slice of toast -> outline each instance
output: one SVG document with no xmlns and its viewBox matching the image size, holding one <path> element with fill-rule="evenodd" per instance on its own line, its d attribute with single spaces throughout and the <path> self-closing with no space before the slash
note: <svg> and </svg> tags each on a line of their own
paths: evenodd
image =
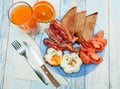
<svg viewBox="0 0 120 89">
<path fill-rule="evenodd" d="M 82 35 L 84 29 L 86 16 L 86 11 L 81 11 L 83 12 L 78 12 L 76 18 L 77 18 L 76 21 L 75 36 L 78 37 L 78 41 L 80 44 Z"/>
<path fill-rule="evenodd" d="M 82 36 L 86 41 L 87 41 L 92 38 L 92 36 L 96 22 L 98 12 L 97 14 L 97 12 L 92 14 L 91 14 L 87 16 L 86 17 L 85 25 L 84 30 Z"/>
<path fill-rule="evenodd" d="M 74 36 L 74 32 L 76 19 L 77 9 L 78 8 L 74 7 L 70 9 L 63 18 L 61 22 L 67 27 L 72 37 Z"/>
</svg>

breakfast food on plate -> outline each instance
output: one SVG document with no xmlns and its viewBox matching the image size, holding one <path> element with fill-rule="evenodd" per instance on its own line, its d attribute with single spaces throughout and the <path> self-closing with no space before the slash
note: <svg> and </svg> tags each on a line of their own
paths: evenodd
<svg viewBox="0 0 120 89">
<path fill-rule="evenodd" d="M 63 55 L 63 59 L 60 64 L 60 65 L 63 69 L 65 73 L 71 74 L 71 73 L 80 71 L 80 68 L 82 64 L 82 62 L 78 55 L 79 54 L 72 53 L 70 54 L 65 54 Z"/>
<path fill-rule="evenodd" d="M 91 38 L 92 38 L 93 33 L 96 22 L 97 16 L 98 13 L 93 13 L 93 14 L 86 16 L 85 25 L 84 30 L 82 34 L 82 37 L 87 41 Z"/>
<path fill-rule="evenodd" d="M 87 41 L 83 38 L 82 37 L 82 42 L 81 42 L 83 47 L 80 48 L 79 56 L 80 56 L 83 62 L 83 63 L 88 64 L 92 63 L 91 62 L 96 64 L 101 63 L 103 59 L 102 58 L 100 55 L 96 54 L 96 52 L 100 52 L 103 51 L 103 50 L 105 47 L 107 43 L 107 39 L 103 38 L 104 36 L 104 32 L 105 31 L 101 30 L 99 32 L 95 34 L 95 36 Z"/>
<path fill-rule="evenodd" d="M 79 37 L 78 38 L 78 41 L 80 44 L 81 40 L 82 34 L 84 30 L 85 23 L 86 17 L 86 11 L 81 11 L 83 12 L 78 12 L 77 15 L 76 23 L 75 27 L 76 25 L 75 32 L 75 36 Z"/>
<path fill-rule="evenodd" d="M 59 65 L 62 59 L 62 55 L 63 55 L 62 51 L 58 50 L 58 51 L 52 48 L 48 48 L 47 51 L 47 52 L 44 57 L 45 62 L 47 62 L 51 65 L 53 66 L 58 65 Z"/>
<path fill-rule="evenodd" d="M 46 1 L 41 1 L 37 2 L 33 7 L 33 9 L 36 19 L 40 22 L 48 22 L 52 21 L 55 17 L 55 10 L 51 3 Z"/>
<path fill-rule="evenodd" d="M 74 36 L 75 27 L 76 19 L 77 9 L 78 8 L 74 7 L 70 9 L 62 19 L 62 21 L 61 21 L 68 29 L 72 37 Z"/>
<path fill-rule="evenodd" d="M 48 48 L 44 58 L 46 62 L 48 62 L 50 65 L 55 66 L 60 65 L 60 66 L 64 71 L 65 73 L 70 74 L 75 72 L 79 72 L 80 70 L 81 65 L 84 63 L 84 64 L 88 64 L 92 63 L 97 64 L 101 63 L 103 61 L 102 57 L 96 52 L 100 52 L 103 51 L 107 43 L 107 39 L 104 38 L 104 32 L 102 29 L 93 36 L 94 28 L 96 23 L 97 15 L 99 13 L 94 13 L 90 15 L 86 16 L 86 11 L 78 12 L 76 14 L 76 7 L 74 7 L 70 9 L 63 18 L 61 22 L 58 20 L 57 19 L 50 22 L 50 26 L 45 31 L 48 35 L 49 36 L 48 38 L 44 38 L 43 43 L 49 47 L 51 48 Z M 64 50 L 67 50 L 71 52 L 69 53 L 65 53 Z M 76 47 L 75 43 L 78 43 L 79 47 Z"/>
<path fill-rule="evenodd" d="M 75 51 L 75 48 L 73 46 L 73 42 L 72 37 L 69 32 L 67 28 L 58 20 L 55 20 L 50 23 L 50 27 L 47 29 L 46 30 L 46 31 L 50 38 L 46 38 L 43 40 L 44 44 L 50 47 L 52 47 L 56 49 L 56 50 L 60 49 L 58 50 L 62 50 L 66 49 L 71 51 Z"/>
</svg>

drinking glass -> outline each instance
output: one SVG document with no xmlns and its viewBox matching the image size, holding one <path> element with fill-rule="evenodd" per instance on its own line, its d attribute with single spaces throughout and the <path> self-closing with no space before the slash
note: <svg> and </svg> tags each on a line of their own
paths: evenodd
<svg viewBox="0 0 120 89">
<path fill-rule="evenodd" d="M 33 9 L 32 8 L 28 3 L 20 1 L 21 2 L 17 2 L 12 5 L 9 9 L 8 16 L 11 22 L 19 27 L 29 34 L 35 34 L 39 33 L 40 29 L 39 25 L 34 15 Z"/>
</svg>

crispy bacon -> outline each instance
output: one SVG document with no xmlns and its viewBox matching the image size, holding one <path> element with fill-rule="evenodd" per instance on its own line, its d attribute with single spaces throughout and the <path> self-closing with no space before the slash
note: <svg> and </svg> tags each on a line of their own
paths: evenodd
<svg viewBox="0 0 120 89">
<path fill-rule="evenodd" d="M 46 30 L 47 35 L 48 34 L 51 39 L 58 43 L 58 44 L 62 42 L 63 39 L 57 34 L 54 34 L 49 28 L 47 29 Z"/>
<path fill-rule="evenodd" d="M 68 29 L 58 20 L 55 20 L 50 23 L 50 26 L 47 30 L 46 28 L 46 32 L 49 36 L 49 38 L 45 38 L 43 42 L 44 42 L 44 44 L 48 46 L 56 49 L 57 50 L 69 50 L 73 52 L 77 51 L 76 50 L 73 46 L 73 44 L 77 38 L 78 37 L 74 37 L 74 38 L 73 40 L 71 35 L 72 34 L 70 34 Z"/>
<path fill-rule="evenodd" d="M 75 52 L 76 51 L 72 44 L 71 43 L 67 43 L 63 42 L 60 44 L 56 43 L 56 42 L 49 38 L 45 38 L 43 41 L 44 44 L 57 50 L 65 50 L 63 49 L 69 50 L 73 52 Z"/>
<path fill-rule="evenodd" d="M 59 45 L 65 48 L 67 50 L 69 50 L 73 52 L 76 52 L 76 49 L 74 48 L 72 43 L 65 43 L 64 41 Z"/>
<path fill-rule="evenodd" d="M 56 42 L 51 39 L 47 38 L 46 37 L 43 41 L 44 44 L 57 50 L 63 50 L 64 48 L 59 46 Z"/>
<path fill-rule="evenodd" d="M 70 34 L 68 29 L 58 20 L 55 20 L 50 23 L 50 27 L 51 31 L 55 34 L 60 34 L 58 35 L 62 37 L 64 41 L 67 41 L 71 42 L 72 41 L 72 37 L 71 34 Z"/>
</svg>

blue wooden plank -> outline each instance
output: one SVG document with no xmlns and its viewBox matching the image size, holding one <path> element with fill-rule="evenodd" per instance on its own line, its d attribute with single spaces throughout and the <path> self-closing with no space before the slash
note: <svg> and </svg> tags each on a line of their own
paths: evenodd
<svg viewBox="0 0 120 89">
<path fill-rule="evenodd" d="M 13 77 L 14 73 L 14 68 L 16 67 L 16 63 L 18 59 L 17 60 L 17 56 L 15 56 L 14 55 L 18 54 L 16 53 L 18 52 L 14 52 L 16 51 L 12 48 L 11 43 L 13 40 L 18 39 L 19 41 L 20 37 L 20 30 L 22 30 L 15 25 L 14 24 L 10 24 L 7 16 L 8 15 L 7 11 L 8 13 L 8 9 L 12 3 L 13 2 L 9 0 L 10 1 L 4 0 L 4 5 L 3 3 L 4 7 L 3 12 L 4 13 L 4 17 L 2 25 L 3 25 L 2 30 L 7 32 L 4 33 L 6 34 L 8 33 L 8 35 L 6 35 L 6 37 L 5 36 L 4 34 L 2 33 L 4 35 L 4 39 L 5 38 L 10 37 L 9 38 L 9 40 L 4 40 L 7 42 L 5 43 L 8 47 L 8 49 L 4 50 L 9 53 L 5 56 L 7 56 L 6 61 L 4 68 L 5 68 L 4 79 L 3 89 L 30 89 L 31 82 L 32 81 L 28 80 L 17 79 Z M 31 4 L 33 4 L 35 0 L 33 1 L 34 0 L 29 1 L 31 0 L 27 1 Z M 12 1 L 14 2 L 15 2 L 17 1 Z M 13 55 L 14 56 L 14 57 L 13 59 Z M 4 43 L 3 41 L 2 43 Z"/>
<path fill-rule="evenodd" d="M 63 17 L 66 13 L 71 7 L 70 5 L 71 5 L 72 0 L 61 0 L 60 7 L 60 13 L 59 17 Z"/>
<path fill-rule="evenodd" d="M 77 0 L 77 6 L 78 12 L 81 11 L 85 11 L 86 9 L 86 0 Z"/>
<path fill-rule="evenodd" d="M 78 89 L 84 89 L 84 76 L 80 77 L 78 77 L 74 78 L 76 77 L 72 78 L 68 77 L 64 77 L 69 83 L 69 85 L 67 86 L 62 86 L 59 88 L 57 89 L 75 89 L 73 88 Z M 72 1 L 74 0 L 61 0 L 60 7 L 59 16 L 56 17 L 63 17 L 72 6 Z M 32 88 L 34 89 L 38 89 L 39 87 L 43 88 L 48 89 L 48 86 L 45 86 L 38 83 L 40 82 L 34 82 L 33 80 L 32 84 Z M 42 35 L 40 32 L 39 34 L 35 36 L 35 40 L 38 44 L 40 47 L 40 36 Z M 42 29 L 43 31 L 46 27 L 46 25 L 42 24 L 41 30 Z M 53 89 L 54 87 L 52 85 L 48 85 L 50 86 L 49 89 Z M 79 3 L 82 5 L 83 5 L 85 4 L 83 0 L 82 3 L 83 4 Z M 84 5 L 83 8 L 85 7 Z M 77 5 L 79 6 L 79 4 Z"/>
<path fill-rule="evenodd" d="M 33 81 L 31 85 L 31 89 L 56 89 L 51 83 L 47 85 L 44 84 L 40 82 Z"/>
<path fill-rule="evenodd" d="M 0 89 L 4 88 L 3 87 L 4 77 L 6 62 L 6 59 L 7 51 L 6 51 L 8 46 L 7 43 L 8 43 L 9 31 L 9 24 L 8 15 L 7 11 L 8 13 L 8 8 L 11 1 L 9 0 L 10 1 L 5 0 L 1 0 L 0 7 Z"/>
<path fill-rule="evenodd" d="M 68 86 L 64 86 L 63 89 L 84 89 L 84 76 L 81 76 L 81 77 L 75 77 L 73 78 L 73 77 L 65 77 L 69 84 Z M 70 10 L 73 6 L 72 6 L 72 2 L 73 0 L 61 0 L 61 5 L 60 5 L 60 16 L 64 16 L 68 10 Z M 82 7 L 82 10 L 84 10 L 85 9 L 85 1 L 82 0 L 76 0 L 76 5 L 75 6 L 77 6 L 77 7 Z M 74 0 L 75 1 L 75 0 Z"/>
<path fill-rule="evenodd" d="M 1 25 L 2 21 L 1 23 L 2 19 L 2 14 L 3 4 L 3 0 L 2 0 L 0 4 L 0 14 L 1 12 L 0 17 L 0 89 L 2 89 L 3 80 L 4 72 L 4 68 L 3 68 L 5 63 L 3 62 L 2 55 L 3 55 L 2 52 L 2 40 L 1 42 L 2 38 Z"/>
<path fill-rule="evenodd" d="M 20 39 L 19 32 L 20 29 L 14 25 L 12 25 L 9 26 L 9 21 L 7 17 L 7 10 L 12 1 L 8 0 L 1 0 L 0 7 L 0 25 L 0 44 L 0 63 L 0 89 L 2 89 L 3 85 L 3 80 L 4 76 L 5 76 L 4 83 L 4 89 L 43 89 L 54 89 L 53 85 L 43 86 L 45 85 L 39 82 L 33 81 L 31 83 L 31 81 L 16 79 L 13 77 L 15 64 L 17 60 L 17 57 L 16 57 L 13 59 L 9 58 L 11 54 L 12 55 L 16 55 L 16 53 L 13 53 L 9 54 L 7 59 L 6 61 L 6 57 L 7 53 L 6 53 L 8 42 L 9 42 L 17 38 Z M 85 78 L 83 75 L 82 77 L 78 77 L 74 78 L 65 77 L 68 81 L 70 85 L 66 86 L 62 86 L 58 89 L 85 89 L 85 81 L 86 83 Z M 100 11 L 101 15 L 104 16 L 104 14 L 106 14 L 107 8 L 104 10 L 102 9 L 106 7 L 96 8 L 94 8 L 95 3 L 89 5 L 90 0 L 86 1 L 88 2 L 87 5 L 88 5 L 86 9 L 86 7 L 81 5 L 81 4 L 85 4 L 85 1 L 87 0 L 78 0 L 76 1 L 80 4 L 77 4 L 78 6 L 80 5 L 80 10 L 89 9 L 89 12 L 87 13 L 91 13 L 93 11 L 91 10 L 96 11 L 96 10 Z M 71 1 L 73 0 L 61 0 L 61 6 L 60 11 L 61 9 L 60 16 L 63 16 L 71 7 Z M 104 19 L 103 22 L 103 23 L 99 20 L 98 22 L 102 27 L 107 29 L 107 26 L 105 25 L 106 21 L 105 20 L 107 19 Z M 41 34 L 39 34 L 35 37 L 35 41 L 39 44 L 39 38 Z M 117 82 L 113 83 L 112 86 L 117 89 L 115 86 L 117 85 L 118 87 L 118 84 L 114 84 L 118 82 L 119 82 L 116 78 Z M 107 4 L 102 1 L 104 0 L 102 0 L 101 3 L 106 5 Z M 7 51 L 12 52 L 13 52 L 11 48 Z M 111 79 L 114 80 L 113 78 L 114 78 L 113 73 Z M 114 17 L 112 17 L 112 21 L 114 21 L 114 18 L 117 19 Z M 31 0 L 30 3 L 32 3 L 35 1 Z M 9 28 L 11 26 L 11 31 L 9 31 Z M 89 79 L 90 83 L 92 80 Z M 5 75 L 4 74 L 4 70 L 5 71 Z M 98 5 L 97 3 L 96 7 Z M 10 39 L 10 41 L 7 40 Z M 6 72 L 5 69 L 5 67 L 6 68 Z M 91 88 L 92 87 L 88 88 L 91 89 Z M 92 5 L 93 7 L 90 6 Z M 116 15 L 116 10 L 115 13 Z M 112 34 L 113 30 L 111 33 Z M 9 35 L 10 32 L 10 37 Z M 117 52 L 119 53 L 118 50 Z M 7 60 L 7 64 L 6 62 Z M 111 13 L 112 15 L 112 12 Z M 105 18 L 107 17 L 104 17 Z M 11 38 L 8 38 L 9 37 Z M 114 59 L 114 56 L 113 57 Z"/>
<path fill-rule="evenodd" d="M 108 33 L 108 20 L 109 22 L 108 17 L 109 16 L 108 13 L 109 15 L 108 10 L 109 10 L 108 5 L 108 0 L 98 0 L 98 11 L 99 13 L 98 14 L 97 25 L 100 25 L 98 26 L 106 32 L 104 33 Z"/>
<path fill-rule="evenodd" d="M 105 53 L 103 58 L 103 62 L 92 72 L 86 76 L 85 85 L 86 89 L 92 89 L 90 88 L 95 89 L 109 89 L 109 59 L 108 55 L 109 57 L 108 51 L 108 47 L 105 48 Z M 108 7 L 107 3 L 108 5 L 108 0 L 94 0 L 96 1 L 87 0 L 86 6 L 87 6 L 86 8 L 88 12 L 87 14 L 92 14 L 90 13 L 98 12 L 97 22 L 96 23 L 100 31 L 100 29 L 102 29 L 106 32 L 104 33 L 109 33 L 107 32 L 108 30 L 108 16 L 107 18 L 108 14 Z M 108 41 L 108 34 L 105 34 L 105 37 Z"/>
<path fill-rule="evenodd" d="M 120 44 L 120 38 L 119 40 L 120 36 L 120 10 L 119 12 L 120 8 L 120 1 L 116 0 L 112 1 L 113 0 L 109 0 L 109 35 L 110 43 L 109 41 L 110 53 L 110 58 L 109 56 L 110 60 L 110 89 L 120 89 L 120 68 L 119 70 L 120 66 L 120 46 L 119 48 Z"/>
</svg>

